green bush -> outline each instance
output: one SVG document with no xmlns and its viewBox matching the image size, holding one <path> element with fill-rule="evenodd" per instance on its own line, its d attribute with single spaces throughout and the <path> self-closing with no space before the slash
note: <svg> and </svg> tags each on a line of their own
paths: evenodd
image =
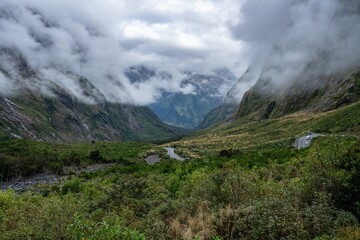
<svg viewBox="0 0 360 240">
<path fill-rule="evenodd" d="M 75 240 L 81 240 L 85 239 L 90 240 L 107 240 L 111 239 L 118 240 L 145 240 L 145 236 L 136 231 L 125 228 L 123 228 L 119 217 L 111 215 L 106 217 L 100 222 L 94 222 L 81 216 L 75 213 L 73 223 L 69 225 L 68 230 L 68 234 Z"/>
</svg>

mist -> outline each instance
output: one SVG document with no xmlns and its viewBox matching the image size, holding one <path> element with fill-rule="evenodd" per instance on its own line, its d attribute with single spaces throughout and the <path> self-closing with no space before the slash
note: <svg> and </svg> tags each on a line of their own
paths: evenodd
<svg viewBox="0 0 360 240">
<path fill-rule="evenodd" d="M 84 76 L 108 101 L 141 105 L 146 105 L 156 101 L 162 92 L 179 92 L 185 94 L 196 94 L 192 85 L 182 83 L 186 76 L 185 72 L 194 72 L 210 74 L 220 69 L 226 68 L 235 73 L 242 70 L 238 58 L 241 51 L 241 43 L 232 37 L 231 32 L 227 26 L 228 20 L 237 14 L 241 5 L 232 0 L 220 1 L 207 1 L 197 0 L 185 4 L 181 1 L 170 1 L 162 3 L 152 0 L 122 1 L 107 0 L 103 1 L 37 0 L 1 0 L 0 5 L 0 69 L 3 73 L 0 77 L 1 95 L 17 94 L 23 87 L 40 90 L 44 94 L 51 94 L 51 86 L 58 86 L 85 103 L 94 103 L 94 98 L 84 95 L 78 80 L 78 76 Z M 130 82 L 123 73 L 131 66 L 145 66 L 159 73 L 147 81 L 135 84 Z M 25 76 L 19 73 L 20 69 L 16 64 L 23 59 L 37 75 Z M 16 57 L 8 55 L 10 49 Z M 166 78 L 160 72 L 167 72 Z M 32 78 L 31 82 L 24 79 Z"/>
<path fill-rule="evenodd" d="M 231 89 L 229 85 L 219 87 L 219 94 L 225 96 L 227 92 L 230 100 L 239 103 L 245 92 L 251 88 L 259 79 L 264 83 L 263 92 L 271 93 L 300 84 L 312 87 L 312 84 L 323 84 L 322 79 L 327 76 L 346 74 L 360 65 L 360 49 L 357 45 L 360 34 L 360 2 L 356 0 L 274 0 L 265 2 L 261 0 L 211 0 L 207 1 L 199 0 L 188 2 L 177 0 L 161 2 L 153 0 L 117 1 L 109 0 L 99 1 L 41 0 L 1 0 L 0 8 L 0 94 L 6 96 L 17 94 L 23 88 L 27 88 L 51 95 L 51 87 L 59 86 L 80 100 L 90 104 L 95 103 L 96 99 L 103 98 L 107 101 L 140 105 L 147 105 L 156 101 L 163 92 L 179 92 L 185 94 L 196 94 L 195 88 L 190 84 L 183 84 L 187 72 L 195 72 L 203 74 L 212 74 L 220 69 L 228 69 L 239 78 Z M 155 71 L 157 75 L 140 83 L 132 83 L 123 73 L 132 66 L 145 66 Z M 84 76 L 99 92 L 93 93 L 100 96 L 90 97 L 85 95 L 77 76 Z M 18 59 L 23 59 L 28 66 L 28 72 L 19 70 Z M 6 53 L 10 49 L 14 50 L 15 57 Z M 24 63 L 19 66 L 24 68 Z"/>
<path fill-rule="evenodd" d="M 234 37 L 247 43 L 250 68 L 238 82 L 232 91 L 239 102 L 248 87 L 254 85 L 259 79 L 262 84 L 261 89 L 264 94 L 276 94 L 296 86 L 313 88 L 325 83 L 326 78 L 337 76 L 344 77 L 360 66 L 360 48 L 357 46 L 360 38 L 360 2 L 355 0 L 296 0 L 292 1 L 278 0 L 265 3 L 259 0 L 246 1 L 238 24 L 232 27 Z"/>
</svg>

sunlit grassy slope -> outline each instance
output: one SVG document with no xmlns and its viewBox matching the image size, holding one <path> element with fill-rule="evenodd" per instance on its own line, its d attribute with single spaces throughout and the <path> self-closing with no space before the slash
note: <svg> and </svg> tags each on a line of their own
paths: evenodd
<svg viewBox="0 0 360 240">
<path fill-rule="evenodd" d="M 296 113 L 280 118 L 247 123 L 241 118 L 228 125 L 219 125 L 203 131 L 179 141 L 170 143 L 177 147 L 178 151 L 192 157 L 206 156 L 216 154 L 225 149 L 260 149 L 278 147 L 291 147 L 296 137 L 303 135 L 310 131 L 327 134 L 347 135 L 356 136 L 360 136 L 360 102 L 326 113 L 300 112 Z"/>
</svg>

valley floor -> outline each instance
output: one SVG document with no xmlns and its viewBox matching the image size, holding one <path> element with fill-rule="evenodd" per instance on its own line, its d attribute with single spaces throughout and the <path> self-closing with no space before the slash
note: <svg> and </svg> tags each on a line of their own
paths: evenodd
<svg viewBox="0 0 360 240">
<path fill-rule="evenodd" d="M 67 145 L 50 144 L 20 140 L 6 140 L 0 142 L 0 177 L 4 179 L 46 171 L 68 176 L 66 181 L 49 185 L 34 186 L 30 190 L 20 193 L 9 190 L 0 192 L 0 239 L 292 239 L 360 239 L 359 221 L 360 217 L 360 103 L 331 112 L 319 114 L 302 112 L 277 119 L 248 123 L 241 120 L 227 126 L 216 126 L 183 139 L 163 146 L 138 143 L 102 143 Z M 326 135 L 314 139 L 309 148 L 297 149 L 292 146 L 296 137 L 304 135 L 309 130 Z M 86 166 L 95 163 L 116 164 L 105 169 L 75 174 L 63 171 L 64 167 Z M 175 147 L 180 156 L 191 159 L 183 161 L 178 161 L 167 156 L 164 146 Z M 152 155 L 158 155 L 160 161 L 153 165 L 146 164 L 145 158 Z"/>
</svg>

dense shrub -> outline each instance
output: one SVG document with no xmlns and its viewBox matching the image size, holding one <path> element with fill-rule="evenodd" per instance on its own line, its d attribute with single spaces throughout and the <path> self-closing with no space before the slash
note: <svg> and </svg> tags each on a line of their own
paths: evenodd
<svg viewBox="0 0 360 240">
<path fill-rule="evenodd" d="M 56 186 L 40 191 L 41 195 L 32 192 L 17 194 L 10 191 L 0 193 L 0 233 L 0 239 L 145 239 L 183 239 L 349 239 L 355 239 L 359 234 L 359 181 L 360 143 L 352 139 L 340 141 L 336 138 L 324 138 L 314 141 L 312 148 L 304 150 L 268 148 L 237 151 L 224 152 L 222 157 L 207 157 L 183 162 L 168 160 L 152 166 L 147 165 L 127 157 L 122 158 L 120 164 L 100 172 L 89 173 L 70 178 Z M 3 166 L 8 166 L 16 174 L 20 165 L 6 165 L 7 161 L 2 161 Z M 90 156 L 90 151 L 86 151 L 83 155 L 79 155 L 80 162 Z M 55 164 L 62 157 L 50 157 Z M 106 158 L 107 153 L 101 150 L 102 157 Z M 2 155 L 0 159 L 7 159 L 9 155 Z M 34 160 L 41 162 L 40 157 Z M 93 150 L 101 149 L 97 146 Z M 28 162 L 30 170 L 32 164 Z"/>
</svg>

